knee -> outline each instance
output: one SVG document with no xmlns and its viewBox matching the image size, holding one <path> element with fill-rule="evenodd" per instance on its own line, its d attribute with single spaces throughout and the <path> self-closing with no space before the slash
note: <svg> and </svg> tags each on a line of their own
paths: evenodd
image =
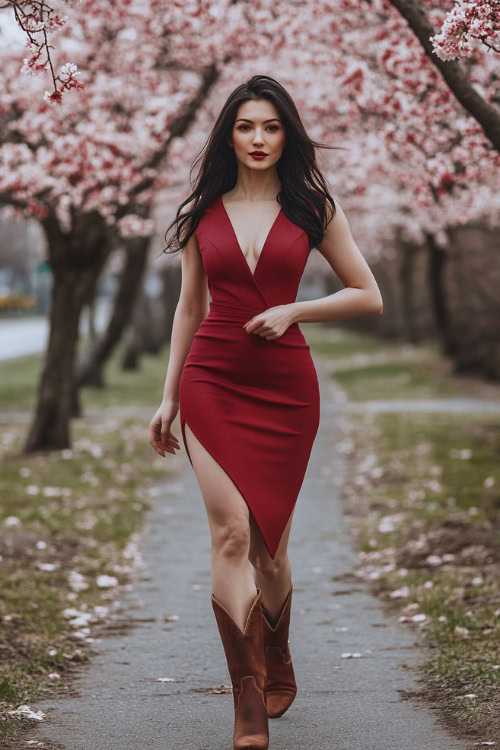
<svg viewBox="0 0 500 750">
<path fill-rule="evenodd" d="M 214 533 L 213 544 L 213 551 L 219 555 L 237 560 L 242 559 L 248 559 L 248 555 L 250 543 L 250 532 L 249 525 L 243 521 L 231 521 L 223 526 Z"/>
<path fill-rule="evenodd" d="M 267 552 L 262 555 L 258 555 L 251 561 L 253 566 L 262 578 L 269 580 L 278 579 L 290 573 L 290 562 L 287 554 L 281 555 L 277 555 L 273 560 Z"/>
</svg>

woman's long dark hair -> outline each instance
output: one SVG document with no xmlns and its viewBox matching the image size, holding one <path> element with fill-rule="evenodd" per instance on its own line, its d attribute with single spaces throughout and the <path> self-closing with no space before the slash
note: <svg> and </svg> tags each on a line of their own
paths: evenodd
<svg viewBox="0 0 500 750">
<path fill-rule="evenodd" d="M 311 248 L 316 247 L 320 244 L 329 220 L 335 213 L 335 203 L 329 192 L 326 181 L 316 163 L 315 148 L 342 148 L 319 143 L 310 139 L 305 130 L 294 102 L 284 87 L 271 77 L 264 75 L 256 75 L 238 87 L 228 96 L 205 145 L 194 161 L 190 171 L 190 181 L 194 190 L 179 207 L 175 218 L 168 227 L 165 234 L 167 245 L 163 252 L 170 254 L 182 250 L 195 230 L 207 206 L 217 195 L 225 193 L 235 186 L 238 172 L 237 160 L 234 151 L 228 144 L 240 104 L 249 100 L 267 99 L 276 106 L 285 129 L 287 143 L 277 164 L 277 172 L 281 185 L 277 200 L 286 216 L 308 234 Z M 193 170 L 201 158 L 202 162 L 194 186 L 191 177 Z M 193 200 L 193 206 L 181 215 L 181 209 Z M 175 225 L 175 233 L 167 240 L 168 233 Z M 331 207 L 330 216 L 327 210 L 327 202 Z"/>
</svg>

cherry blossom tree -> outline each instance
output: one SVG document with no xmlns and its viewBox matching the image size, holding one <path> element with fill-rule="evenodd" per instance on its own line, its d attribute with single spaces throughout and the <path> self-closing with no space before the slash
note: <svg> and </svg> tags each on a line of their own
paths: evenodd
<svg viewBox="0 0 500 750">
<path fill-rule="evenodd" d="M 89 0 L 83 9 L 73 9 L 71 26 L 59 31 L 59 53 L 65 60 L 76 48 L 88 81 L 84 90 L 66 95 L 73 98 L 67 112 L 36 95 L 44 81 L 34 77 L 29 91 L 17 86 L 16 54 L 7 55 L 1 72 L 5 83 L 0 101 L 5 136 L 1 148 L 0 200 L 15 212 L 38 217 L 45 231 L 54 279 L 49 346 L 41 381 L 37 408 L 26 446 L 27 450 L 68 446 L 74 360 L 79 318 L 82 306 L 92 297 L 99 273 L 121 234 L 146 234 L 151 231 L 147 215 L 155 192 L 162 183 L 161 166 L 174 140 L 183 136 L 217 79 L 216 61 L 236 48 L 236 40 L 243 38 L 245 25 L 235 5 L 228 8 L 225 16 L 226 42 L 211 35 L 190 51 L 183 47 L 195 36 L 199 23 L 195 11 L 164 3 L 125 2 L 104 6 Z"/>
</svg>

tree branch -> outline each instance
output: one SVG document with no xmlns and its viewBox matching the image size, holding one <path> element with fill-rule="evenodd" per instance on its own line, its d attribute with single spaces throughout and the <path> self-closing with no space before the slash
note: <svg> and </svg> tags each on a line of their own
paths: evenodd
<svg viewBox="0 0 500 750">
<path fill-rule="evenodd" d="M 477 92 L 468 79 L 461 64 L 455 61 L 442 61 L 434 52 L 430 37 L 435 34 L 435 30 L 429 20 L 420 0 L 388 0 L 407 21 L 410 27 L 419 40 L 426 54 L 441 74 L 454 96 L 481 126 L 496 150 L 500 152 L 500 110 L 490 104 Z"/>
</svg>

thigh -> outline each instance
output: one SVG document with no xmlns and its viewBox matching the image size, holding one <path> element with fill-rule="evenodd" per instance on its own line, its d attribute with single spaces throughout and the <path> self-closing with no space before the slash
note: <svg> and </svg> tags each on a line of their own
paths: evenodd
<svg viewBox="0 0 500 750">
<path fill-rule="evenodd" d="M 232 480 L 193 433 L 186 421 L 185 426 L 186 440 L 193 467 L 203 498 L 207 513 L 212 540 L 218 531 L 233 526 L 244 526 L 248 529 L 251 514 L 247 504 L 240 492 Z"/>
</svg>

